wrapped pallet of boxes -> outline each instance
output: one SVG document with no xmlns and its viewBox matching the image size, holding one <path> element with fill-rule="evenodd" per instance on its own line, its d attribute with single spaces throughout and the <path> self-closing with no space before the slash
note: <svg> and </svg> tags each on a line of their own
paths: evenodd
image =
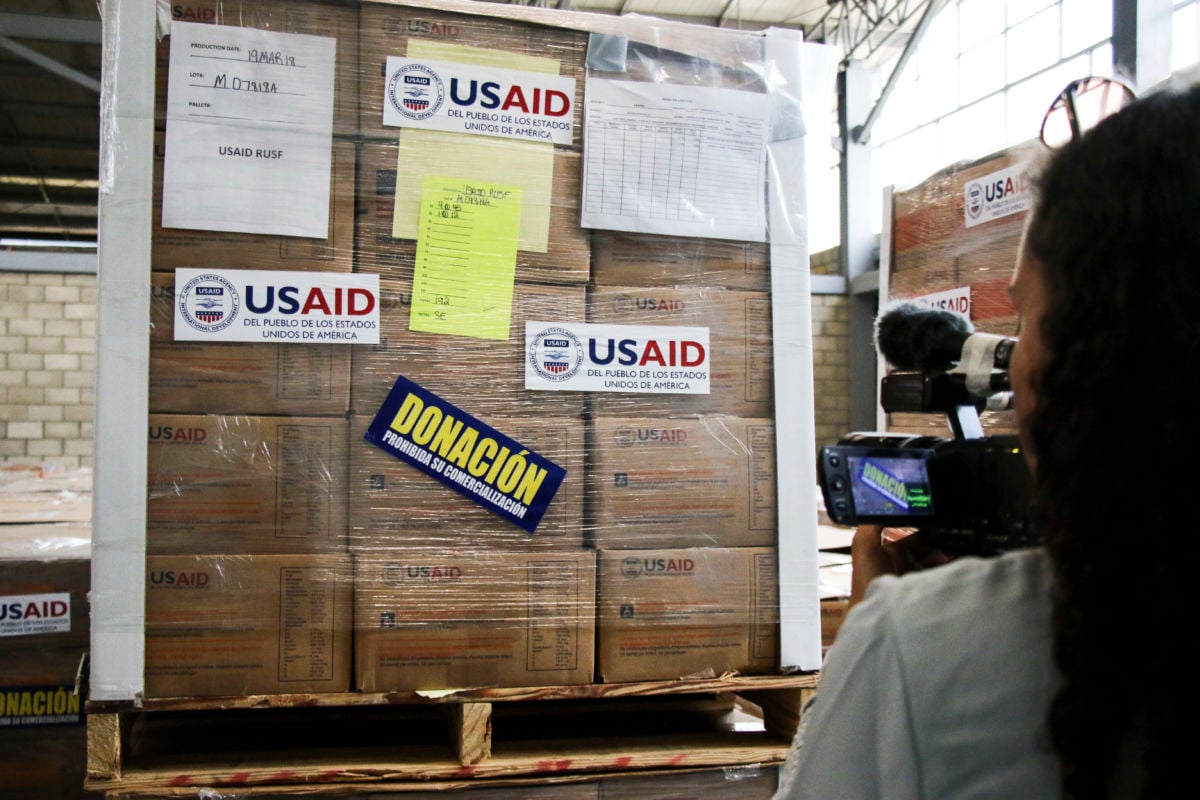
<svg viewBox="0 0 1200 800">
<path fill-rule="evenodd" d="M 816 559 L 813 494 L 790 489 L 814 484 L 807 266 L 798 88 L 761 78 L 797 68 L 796 39 L 663 22 L 445 0 L 346 3 L 315 0 L 174 3 L 158 58 L 155 115 L 144 139 L 140 205 L 120 202 L 129 174 L 119 170 L 103 224 L 102 331 L 117 348 L 135 338 L 149 350 L 100 361 L 145 391 L 146 415 L 133 401 L 139 449 L 121 486 L 109 475 L 97 514 L 111 522 L 145 512 L 136 530 L 104 526 L 94 682 L 103 713 L 176 712 L 257 719 L 259 705 L 303 721 L 308 705 L 333 707 L 334 716 L 416 705 L 451 717 L 543 698 L 606 701 L 614 683 L 702 682 L 736 674 L 786 683 L 820 665 L 818 597 L 795 599 Z M 112 442 L 128 420 L 112 413 L 114 386 L 101 381 L 98 458 L 123 463 Z M 377 765 L 351 767 L 251 775 L 249 783 L 348 781 Z M 421 780 L 475 781 L 465 761 L 429 766 Z M 113 257 L 115 236 L 136 230 L 138 243 L 130 266 Z M 585 104 L 610 120 L 587 141 Z M 188 788 L 214 776 L 199 769 L 171 779 Z M 112 126 L 109 147 L 125 147 L 130 126 Z M 654 100 L 627 107 L 613 100 L 632 90 Z M 116 321 L 130 313 L 144 314 L 132 335 Z M 618 796 L 591 783 L 570 796 Z M 405 778 L 417 776 L 395 752 L 388 754 Z M 626 117 L 658 104 L 644 125 Z M 638 146 L 616 147 L 619 128 Z M 526 774 L 557 769 L 541 759 Z M 772 123 L 778 103 L 790 124 Z"/>
<path fill-rule="evenodd" d="M 1036 155 L 1035 148 L 1025 144 L 975 161 L 951 165 L 912 187 L 894 191 L 891 198 L 893 235 L 887 284 L 889 301 L 910 300 L 963 314 L 978 331 L 1005 336 L 1016 335 L 1017 317 L 1008 293 L 1027 212 L 1032 203 L 1030 167 Z M 941 436 L 946 423 L 935 414 L 892 413 L 889 427 L 894 430 Z M 985 412 L 983 422 L 989 434 L 1014 432 L 1012 412 Z"/>
<path fill-rule="evenodd" d="M 82 678 L 89 634 L 90 528 L 86 523 L 0 524 L 0 664 L 0 790 L 0 798 L 7 800 L 34 797 L 51 799 L 99 796 L 83 792 L 86 746 L 83 707 L 87 688 Z"/>
</svg>

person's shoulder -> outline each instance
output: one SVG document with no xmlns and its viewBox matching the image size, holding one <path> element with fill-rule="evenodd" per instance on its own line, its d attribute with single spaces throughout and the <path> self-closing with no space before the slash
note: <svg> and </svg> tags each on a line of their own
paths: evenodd
<svg viewBox="0 0 1200 800">
<path fill-rule="evenodd" d="M 889 604 L 894 608 L 905 605 L 939 603 L 950 598 L 958 608 L 975 598 L 990 603 L 1006 596 L 1017 598 L 1043 594 L 1050 586 L 1050 565 L 1045 551 L 1039 548 L 1031 548 L 989 558 L 963 557 L 936 568 L 907 574 L 902 577 L 886 576 L 873 582 L 868 592 L 868 599 L 878 593 L 890 595 Z"/>
<path fill-rule="evenodd" d="M 964 639 L 1001 636 L 1009 632 L 1018 637 L 1038 636 L 1049 628 L 1051 570 L 1047 556 L 1042 549 L 1028 549 L 990 558 L 966 557 L 936 568 L 899 577 L 886 576 L 873 581 L 863 605 L 872 605 L 879 616 L 887 620 L 887 625 L 903 639 L 936 629 L 944 636 L 960 631 Z"/>
</svg>

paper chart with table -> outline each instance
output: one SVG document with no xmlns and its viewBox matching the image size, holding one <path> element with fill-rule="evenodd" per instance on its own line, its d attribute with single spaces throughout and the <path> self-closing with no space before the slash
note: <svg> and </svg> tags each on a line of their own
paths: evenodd
<svg viewBox="0 0 1200 800">
<path fill-rule="evenodd" d="M 766 241 L 766 213 L 764 193 L 768 108 L 766 94 L 738 90 L 591 78 L 586 87 L 586 135 L 582 227 L 661 234 L 755 241 Z"/>
</svg>

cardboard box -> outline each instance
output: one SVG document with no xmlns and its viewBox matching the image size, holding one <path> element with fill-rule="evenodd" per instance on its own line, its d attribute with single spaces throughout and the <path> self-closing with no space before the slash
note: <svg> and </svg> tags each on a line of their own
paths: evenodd
<svg viewBox="0 0 1200 800">
<path fill-rule="evenodd" d="M 162 227 L 162 198 L 165 151 L 164 134 L 160 132 L 155 135 L 151 255 L 152 269 L 166 271 L 179 267 L 228 269 L 289 270 L 336 272 L 350 272 L 353 267 L 355 196 L 355 145 L 336 140 L 332 147 L 328 236 L 324 239 Z"/>
<path fill-rule="evenodd" d="M 495 66 L 515 57 L 530 56 L 556 61 L 558 75 L 575 78 L 574 115 L 574 147 L 581 148 L 584 76 L 588 36 L 586 32 L 428 9 L 368 3 L 362 6 L 359 38 L 361 131 L 364 136 L 394 138 L 397 128 L 382 126 L 387 56 L 394 56 Z M 529 72 L 529 67 L 515 67 Z"/>
<path fill-rule="evenodd" d="M 359 556 L 355 559 L 355 640 L 356 688 L 365 691 L 564 685 L 590 683 L 593 675 L 595 596 L 595 554 L 589 551 L 544 553 L 458 550 L 407 549 L 391 557 Z"/>
<path fill-rule="evenodd" d="M 530 417 L 579 417 L 583 412 L 583 395 L 577 392 L 532 392 L 524 389 L 525 320 L 582 321 L 585 307 L 585 288 L 519 284 L 514 287 L 509 338 L 504 341 L 410 331 L 411 283 L 381 279 L 380 288 L 380 345 L 354 345 L 351 396 L 354 413 L 373 417 L 385 399 L 400 374 L 484 421 L 501 418 Z"/>
<path fill-rule="evenodd" d="M 82 649 L 89 646 L 90 609 L 88 595 L 90 588 L 90 529 L 85 529 L 88 540 L 79 540 L 80 526 L 32 525 L 0 526 L 0 652 L 9 653 L 69 648 Z M 5 685 L 12 676 L 8 656 L 0 667 L 0 686 Z"/>
<path fill-rule="evenodd" d="M 603 392 L 592 395 L 592 406 L 597 416 L 625 416 L 723 414 L 744 417 L 772 417 L 773 375 L 772 330 L 770 297 L 766 293 L 704 288 L 593 287 L 588 296 L 588 323 L 628 325 L 669 325 L 703 327 L 709 330 L 710 358 L 710 395 L 672 395 Z"/>
<path fill-rule="evenodd" d="M 351 424 L 350 463 L 350 547 L 354 553 L 413 546 L 506 548 L 545 547 L 576 550 L 583 546 L 584 422 L 578 418 L 490 419 L 490 425 L 567 470 L 567 475 L 533 535 L 363 439 L 372 418 L 354 417 Z"/>
<path fill-rule="evenodd" d="M 393 223 L 397 192 L 405 192 L 418 204 L 422 189 L 420 182 L 397 181 L 398 158 L 425 159 L 407 146 L 405 131 L 391 129 L 389 142 L 363 142 L 359 156 L 359 195 L 356 270 L 411 281 L 417 248 L 415 238 L 393 238 Z M 518 248 L 516 264 L 516 280 L 565 284 L 584 284 L 589 279 L 590 243 L 587 231 L 580 228 L 581 156 L 576 153 L 556 148 L 553 154 L 552 181 L 549 197 L 540 201 L 534 196 L 525 196 L 521 213 L 550 215 L 546 252 Z M 472 145 L 489 151 L 491 160 L 504 161 L 517 152 L 548 146 L 491 137 L 474 137 L 480 140 Z M 443 175 L 446 168 L 443 164 L 429 164 L 425 171 L 430 175 Z M 470 169 L 461 165 L 457 169 Z"/>
<path fill-rule="evenodd" d="M 335 134 L 353 136 L 358 133 L 358 35 L 359 15 L 356 7 L 331 0 L 289 0 L 285 3 L 268 0 L 188 0 L 170 3 L 171 22 L 182 22 L 227 25 L 286 33 L 304 34 L 336 38 L 336 46 L 333 107 L 333 130 Z M 161 129 L 166 123 L 167 83 L 171 38 L 169 34 L 159 41 L 156 56 L 155 118 L 156 126 Z"/>
<path fill-rule="evenodd" d="M 910 296 L 1004 281 L 1006 286 L 1013 270 L 1026 215 L 1024 211 L 967 227 L 966 196 L 968 188 L 1002 171 L 1016 168 L 1031 157 L 1024 147 L 1017 147 L 971 162 L 956 164 L 942 170 L 916 185 L 893 193 L 893 243 L 891 289 L 893 295 Z M 992 314 L 974 314 L 972 319 L 987 320 Z"/>
<path fill-rule="evenodd" d="M 662 236 L 625 232 L 594 230 L 591 235 L 592 257 L 592 280 L 596 285 L 617 286 L 655 286 L 682 285 L 694 287 L 719 287 L 766 292 L 770 290 L 770 253 L 768 244 L 762 243 L 698 238 Z"/>
<path fill-rule="evenodd" d="M 321 345 L 174 341 L 174 273 L 152 273 L 149 408 L 154 413 L 290 415 L 309 416 L 344 415 L 349 407 L 350 355 L 346 344 Z"/>
<path fill-rule="evenodd" d="M 180 555 L 146 557 L 145 688 L 147 696 L 168 697 L 347 691 L 351 677 L 352 569 L 348 556 L 244 555 Z"/>
<path fill-rule="evenodd" d="M 683 419 L 651 418 L 600 418 L 593 420 L 588 478 L 590 536 L 598 549 L 776 545 L 777 527 L 775 436 L 773 420 L 726 417 Z"/>
<path fill-rule="evenodd" d="M 734 671 L 747 674 L 772 672 L 778 665 L 778 561 L 775 548 L 694 548 L 682 549 L 598 552 L 597 672 L 602 682 L 669 680 L 691 676 L 717 676 Z"/>
<path fill-rule="evenodd" d="M 147 550 L 154 555 L 189 553 L 294 553 L 345 552 L 347 521 L 347 478 L 349 424 L 345 419 L 325 418 L 150 414 L 148 432 Z"/>
</svg>

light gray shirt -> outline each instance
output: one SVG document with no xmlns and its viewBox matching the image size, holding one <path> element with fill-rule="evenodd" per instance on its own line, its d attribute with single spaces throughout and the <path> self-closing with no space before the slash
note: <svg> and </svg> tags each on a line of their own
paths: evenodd
<svg viewBox="0 0 1200 800">
<path fill-rule="evenodd" d="M 872 582 L 865 600 L 850 613 L 828 655 L 817 694 L 782 772 L 777 800 L 815 800 L 988 798 L 1034 800 L 1060 797 L 1058 768 L 1045 726 L 1045 715 L 1059 681 L 1051 658 L 1050 565 L 1043 550 L 1026 550 L 991 559 L 963 558 L 938 568 L 900 578 L 885 576 Z"/>
</svg>

